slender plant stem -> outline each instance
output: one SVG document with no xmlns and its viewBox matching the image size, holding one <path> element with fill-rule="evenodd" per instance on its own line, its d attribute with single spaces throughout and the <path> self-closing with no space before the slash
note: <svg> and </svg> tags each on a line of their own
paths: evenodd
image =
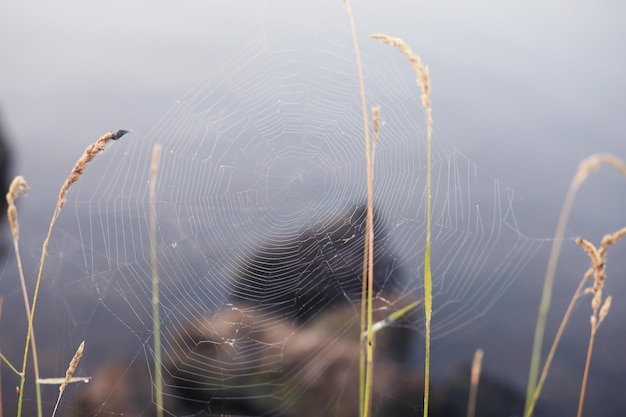
<svg viewBox="0 0 626 417">
<path fill-rule="evenodd" d="M 478 386 L 484 352 L 482 349 L 478 349 L 475 353 L 472 364 L 471 373 L 471 379 L 469 396 L 467 413 L 467 417 L 475 417 L 476 407 Z"/>
<path fill-rule="evenodd" d="M 421 98 L 422 106 L 426 112 L 427 132 L 427 189 L 426 220 L 427 228 L 424 257 L 424 301 L 425 323 L 425 350 L 424 391 L 424 417 L 428 417 L 429 395 L 430 366 L 431 325 L 432 311 L 432 285 L 431 262 L 431 198 L 432 194 L 431 190 L 432 152 L 432 127 L 433 123 L 432 114 L 432 107 L 430 99 L 430 80 L 428 68 L 423 65 L 419 57 L 413 53 L 407 44 L 401 38 L 395 38 L 382 34 L 371 34 L 371 38 L 380 40 L 383 44 L 387 44 L 391 45 L 401 52 L 410 62 L 416 74 L 416 81 L 422 92 Z"/>
<path fill-rule="evenodd" d="M 596 326 L 592 326 L 585 365 L 579 400 L 578 408 L 577 417 L 581 417 L 583 408 L 586 389 L 590 364 L 595 336 L 597 328 Z"/>
<path fill-rule="evenodd" d="M 33 296 L 33 300 L 28 323 L 28 327 L 23 357 L 22 370 L 22 375 L 20 379 L 19 395 L 18 404 L 17 417 L 21 417 L 24 392 L 25 378 L 26 368 L 28 357 L 30 341 L 33 333 L 33 320 L 37 303 L 44 263 L 51 234 L 53 228 L 59 213 L 61 210 L 56 208 L 49 226 L 48 232 L 44 241 L 40 260 L 40 264 Z"/>
<path fill-rule="evenodd" d="M 553 240 L 551 252 L 546 272 L 534 338 L 529 374 L 524 415 L 529 415 L 530 408 L 537 383 L 538 374 L 546 322 L 551 300 L 552 292 L 557 265 L 562 245 L 562 241 L 565 231 L 568 219 L 578 187 L 572 184 L 568 193 L 561 212 Z"/>
<path fill-rule="evenodd" d="M 355 52 L 361 98 L 364 135 L 365 146 L 367 186 L 367 219 L 365 245 L 367 252 L 367 321 L 366 330 L 367 334 L 365 350 L 365 360 L 360 359 L 360 363 L 365 363 L 365 378 L 360 377 L 361 382 L 364 379 L 365 386 L 360 389 L 364 394 L 360 396 L 361 402 L 360 409 L 362 417 L 368 417 L 370 412 L 371 404 L 372 384 L 373 380 L 372 376 L 374 363 L 373 352 L 374 337 L 372 329 L 373 321 L 373 313 L 372 309 L 373 295 L 373 247 L 374 241 L 373 218 L 372 154 L 369 133 L 369 123 L 362 66 L 360 52 L 353 15 L 349 0 L 344 0 L 349 19 Z M 363 348 L 360 355 L 363 356 Z"/>
<path fill-rule="evenodd" d="M 362 274 L 361 314 L 360 317 L 360 334 L 365 336 L 360 339 L 359 376 L 359 416 L 364 416 L 365 392 L 365 388 L 366 368 L 365 364 L 366 360 L 366 349 L 365 344 L 367 341 L 367 305 L 367 278 L 368 256 L 368 252 L 367 237 L 369 234 L 367 230 L 368 226 L 366 223 L 366 234 L 364 246 L 364 250 Z"/>
<path fill-rule="evenodd" d="M 611 154 L 596 154 L 587 158 L 580 163 L 577 171 L 571 183 L 560 214 L 546 271 L 535 332 L 526 396 L 524 415 L 529 416 L 537 385 L 543 340 L 548 313 L 550 305 L 555 275 L 566 227 L 577 192 L 582 184 L 590 174 L 596 170 L 603 164 L 611 165 L 626 176 L 626 164 L 618 158 Z"/>
<path fill-rule="evenodd" d="M 570 301 L 554 339 L 542 370 L 542 372 L 535 390 L 529 407 L 525 414 L 525 417 L 530 417 L 534 409 L 546 378 L 557 348 L 567 323 L 570 317 L 577 300 L 582 292 L 585 283 L 591 274 L 588 272 L 583 277 Z"/>
<path fill-rule="evenodd" d="M 153 319 L 154 345 L 155 365 L 154 363 L 156 407 L 157 417 L 163 417 L 163 399 L 162 376 L 161 341 L 160 335 L 159 296 L 159 285 L 156 230 L 156 182 L 160 158 L 161 145 L 156 144 L 153 150 L 153 156 L 150 173 L 150 184 L 149 188 L 150 194 L 150 231 L 151 253 L 152 289 L 152 297 Z"/>
<path fill-rule="evenodd" d="M 60 190 L 56 206 L 51 219 L 46 237 L 43 243 L 39 266 L 28 323 L 28 327 L 23 356 L 22 369 L 20 381 L 18 400 L 17 417 L 21 417 L 22 413 L 26 368 L 28 358 L 30 342 L 33 332 L 33 324 L 44 266 L 51 233 L 58 217 L 66 202 L 67 193 L 72 185 L 79 179 L 84 172 L 88 164 L 100 153 L 105 150 L 105 145 L 111 140 L 117 140 L 130 131 L 127 130 L 120 130 L 113 132 L 109 132 L 102 136 L 93 144 L 87 148 L 72 169 L 71 173 L 62 186 Z"/>
<path fill-rule="evenodd" d="M 7 214 L 13 238 L 13 243 L 24 304 L 27 320 L 30 320 L 31 309 L 26 286 L 19 245 L 19 223 L 17 217 L 17 209 L 15 205 L 15 201 L 21 191 L 25 195 L 28 190 L 28 185 L 22 176 L 16 176 L 12 182 L 6 196 L 7 206 Z M 31 347 L 33 354 L 33 365 L 36 384 L 36 393 L 37 413 L 38 417 L 42 417 L 42 405 L 41 388 L 38 381 L 40 380 L 39 367 L 34 330 L 31 336 Z"/>
<path fill-rule="evenodd" d="M 432 286 L 431 263 L 431 169 L 431 147 L 432 125 L 429 119 L 427 138 L 427 202 L 426 215 L 427 229 L 425 249 L 424 276 L 424 301 L 426 330 L 425 335 L 425 369 L 424 376 L 425 380 L 424 385 L 424 417 L 428 417 L 429 403 L 430 360 L 431 334 L 432 302 Z"/>
<path fill-rule="evenodd" d="M 51 417 L 55 417 L 59 405 L 63 394 L 68 384 L 72 381 L 72 377 L 84 352 L 85 343 L 86 342 L 82 341 L 74 355 L 66 371 L 66 374 L 59 388 L 59 393 Z"/>
<path fill-rule="evenodd" d="M 0 360 L 6 364 L 12 372 L 13 371 L 16 375 L 21 376 L 21 374 L 11 363 L 1 352 L 0 355 Z"/>
</svg>

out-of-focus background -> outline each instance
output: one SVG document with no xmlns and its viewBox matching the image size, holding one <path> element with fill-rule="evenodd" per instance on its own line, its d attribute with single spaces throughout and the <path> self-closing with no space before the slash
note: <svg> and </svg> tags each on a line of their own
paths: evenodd
<svg viewBox="0 0 626 417">
<path fill-rule="evenodd" d="M 611 152 L 626 159 L 623 118 L 626 107 L 626 52 L 624 48 L 626 5 L 616 1 L 484 2 L 353 2 L 354 16 L 361 43 L 373 42 L 365 35 L 380 32 L 403 38 L 430 68 L 436 140 L 458 150 L 482 170 L 509 187 L 528 210 L 519 210 L 517 219 L 529 235 L 547 242 L 487 313 L 435 341 L 432 351 L 435 381 L 445 381 L 481 347 L 485 350 L 485 371 L 524 392 L 537 309 L 548 250 L 562 202 L 579 161 L 592 153 Z M 297 51 L 349 36 L 349 22 L 341 1 L 299 2 L 78 2 L 3 2 L 0 8 L 0 116 L 10 155 L 12 173 L 26 176 L 32 190 L 20 204 L 22 224 L 21 247 L 26 260 L 34 267 L 60 185 L 83 148 L 106 131 L 127 127 L 145 135 L 159 122 L 167 122 L 168 110 L 184 93 L 193 94 L 196 83 L 208 74 L 220 74 L 219 59 L 239 57 L 243 65 L 253 66 L 291 48 Z M 571 237 L 582 236 L 593 242 L 625 225 L 626 180 L 605 168 L 584 184 L 573 209 L 556 284 L 548 340 L 588 262 Z M 587 407 L 596 416 L 614 416 L 626 413 L 623 385 L 626 381 L 625 332 L 626 267 L 623 244 L 610 251 L 606 292 L 614 296 L 613 308 L 599 332 L 590 371 Z M 542 398 L 561 415 L 571 415 L 576 407 L 589 330 L 587 300 L 579 302 L 560 348 Z M 0 285 L 5 301 L 0 328 L 0 349 L 19 364 L 25 321 L 12 258 L 7 257 L 0 272 Z M 98 316 L 69 317 L 44 300 L 39 312 L 60 326 L 54 333 L 72 336 L 80 328 L 94 326 Z M 59 258 L 76 265 L 89 257 L 66 229 L 61 228 L 55 266 L 62 270 Z M 42 353 L 62 372 L 73 351 L 71 346 L 39 339 Z M 248 34 L 275 40 L 266 50 L 231 50 L 233 44 L 255 45 L 256 39 L 232 42 Z M 2 366 L 3 402 L 9 416 L 14 411 L 10 394 L 15 377 Z M 395 58 L 398 74 L 411 71 L 400 57 L 388 51 L 380 59 Z M 3 253 L 10 254 L 9 230 L 4 225 Z M 77 219 L 81 204 L 67 206 Z M 26 279 L 33 283 L 35 269 L 29 269 Z M 92 207 L 107 205 L 95 196 Z M 139 339 L 131 333 L 120 338 Z M 145 354 L 134 349 L 129 356 Z M 101 271 L 90 271 L 92 280 Z"/>
</svg>

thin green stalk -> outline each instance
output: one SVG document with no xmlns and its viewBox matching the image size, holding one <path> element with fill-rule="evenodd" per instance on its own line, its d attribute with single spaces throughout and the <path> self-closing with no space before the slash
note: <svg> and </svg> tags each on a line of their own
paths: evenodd
<svg viewBox="0 0 626 417">
<path fill-rule="evenodd" d="M 363 408 L 364 404 L 366 368 L 365 365 L 365 346 L 367 334 L 366 306 L 367 298 L 367 283 L 366 279 L 367 275 L 368 253 L 367 236 L 369 235 L 368 231 L 368 227 L 366 224 L 366 235 L 364 247 L 364 252 L 362 274 L 361 312 L 360 319 L 360 334 L 365 335 L 360 342 L 359 373 L 359 416 L 363 416 L 364 412 Z"/>
<path fill-rule="evenodd" d="M 425 322 L 426 326 L 425 335 L 425 360 L 424 383 L 424 417 L 428 417 L 429 401 L 430 362 L 431 332 L 432 302 L 432 286 L 431 263 L 431 151 L 430 130 L 429 128 L 428 137 L 427 164 L 427 231 L 425 249 L 424 276 L 424 300 Z"/>
<path fill-rule="evenodd" d="M 160 339 L 159 290 L 158 263 L 157 254 L 156 227 L 156 182 L 160 157 L 161 145 L 156 144 L 153 150 L 153 156 L 150 173 L 150 184 L 149 188 L 150 194 L 150 231 L 151 253 L 152 289 L 153 322 L 155 363 L 154 368 L 155 378 L 155 385 L 156 407 L 157 417 L 163 417 L 163 399 L 162 376 L 161 341 Z"/>
<path fill-rule="evenodd" d="M 424 259 L 424 302 L 425 324 L 425 350 L 424 417 L 428 417 L 429 399 L 430 362 L 431 328 L 432 304 L 431 248 L 431 184 L 432 126 L 432 107 L 430 99 L 430 80 L 428 68 L 422 65 L 419 56 L 415 55 L 404 41 L 398 38 L 393 38 L 383 34 L 374 34 L 369 37 L 380 40 L 384 44 L 391 45 L 400 51 L 411 63 L 416 75 L 416 80 L 418 85 L 422 91 L 421 99 L 423 108 L 426 112 L 427 120 L 427 187 L 426 222 L 427 228 Z"/>
<path fill-rule="evenodd" d="M 537 385 L 535 389 L 528 409 L 523 416 L 530 417 L 535 407 L 547 376 L 550 367 L 566 325 L 576 303 L 582 292 L 585 283 L 590 275 L 589 271 L 584 276 L 570 301 L 554 339 L 542 370 L 542 372 Z"/>
<path fill-rule="evenodd" d="M 31 308 L 23 356 L 22 369 L 19 388 L 17 417 L 21 417 L 22 413 L 26 368 L 28 358 L 30 342 L 33 332 L 33 324 L 44 265 L 50 238 L 53 228 L 60 213 L 66 202 L 67 193 L 72 185 L 79 179 L 84 172 L 88 164 L 99 154 L 105 149 L 105 145 L 111 140 L 117 140 L 130 131 L 127 130 L 119 130 L 115 132 L 109 132 L 101 137 L 93 144 L 87 148 L 74 166 L 69 176 L 61 187 L 56 205 L 51 219 L 46 237 L 43 243 L 39 266 Z"/>
<path fill-rule="evenodd" d="M 372 156 L 370 139 L 369 134 L 369 124 L 362 66 L 359 46 L 352 11 L 349 0 L 344 0 L 350 24 L 355 52 L 361 98 L 364 134 L 365 146 L 367 185 L 367 219 L 365 243 L 367 250 L 367 321 L 366 330 L 367 334 L 365 350 L 365 356 L 361 348 L 361 356 L 360 363 L 365 365 L 361 369 L 365 368 L 364 372 L 365 376 L 361 374 L 360 379 L 361 384 L 360 391 L 364 393 L 360 397 L 360 409 L 362 417 L 368 417 L 370 412 L 371 404 L 372 385 L 373 379 L 372 377 L 374 361 L 373 354 L 374 337 L 372 329 L 373 321 L 373 313 L 372 309 L 373 299 L 373 200 L 372 167 Z"/>
<path fill-rule="evenodd" d="M 21 376 L 21 372 L 18 371 L 5 356 L 1 353 L 0 354 L 0 360 L 6 364 L 9 368 L 11 370 L 16 374 L 19 376 Z"/>
</svg>

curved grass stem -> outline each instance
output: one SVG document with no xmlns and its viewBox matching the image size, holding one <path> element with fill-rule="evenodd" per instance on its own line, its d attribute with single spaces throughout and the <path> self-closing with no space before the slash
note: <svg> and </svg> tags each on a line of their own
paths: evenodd
<svg viewBox="0 0 626 417">
<path fill-rule="evenodd" d="M 127 130 L 120 130 L 113 132 L 109 132 L 102 136 L 94 143 L 87 148 L 71 170 L 70 174 L 62 186 L 59 193 L 56 206 L 51 219 L 46 237 L 43 243 L 38 272 L 30 312 L 28 319 L 28 327 L 24 349 L 18 399 L 17 417 L 21 417 L 22 413 L 25 381 L 26 367 L 28 359 L 30 342 L 33 335 L 33 324 L 44 266 L 48 246 L 51 234 L 57 219 L 66 202 L 67 193 L 72 185 L 79 180 L 87 166 L 95 157 L 105 149 L 105 145 L 111 140 L 117 140 L 130 131 Z"/>
<path fill-rule="evenodd" d="M 626 164 L 614 155 L 610 154 L 597 154 L 587 158 L 580 163 L 577 171 L 571 183 L 560 214 L 546 271 L 535 332 L 527 388 L 524 415 L 530 417 L 536 401 L 532 399 L 539 396 L 540 392 L 535 393 L 538 383 L 539 367 L 547 317 L 550 305 L 556 269 L 569 216 L 577 193 L 580 187 L 590 174 L 595 171 L 602 165 L 611 165 L 626 176 Z"/>
</svg>

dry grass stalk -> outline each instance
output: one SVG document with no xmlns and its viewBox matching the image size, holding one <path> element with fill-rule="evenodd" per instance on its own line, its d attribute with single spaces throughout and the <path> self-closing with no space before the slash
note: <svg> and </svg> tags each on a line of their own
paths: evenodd
<svg viewBox="0 0 626 417">
<path fill-rule="evenodd" d="M 371 162 L 372 166 L 371 171 L 371 175 L 373 180 L 374 173 L 376 150 L 377 145 L 380 138 L 380 106 L 376 106 L 371 109 L 372 115 L 372 123 L 373 129 L 372 142 L 372 146 L 371 153 L 372 151 Z"/>
<path fill-rule="evenodd" d="M 431 90 L 429 72 L 427 67 L 423 65 L 419 56 L 413 53 L 408 45 L 401 39 L 382 34 L 371 34 L 371 38 L 379 40 L 384 44 L 390 45 L 399 50 L 410 62 L 417 76 L 417 83 L 422 92 L 421 98 L 423 107 L 427 113 L 427 124 L 430 129 L 432 126 L 432 107 L 430 99 L 430 94 Z"/>
<path fill-rule="evenodd" d="M 424 416 L 428 417 L 429 393 L 430 367 L 430 349 L 432 306 L 431 248 L 431 201 L 432 197 L 431 190 L 432 126 L 433 126 L 432 111 L 432 105 L 430 99 L 431 86 L 428 68 L 423 65 L 418 55 L 414 54 L 406 43 L 401 38 L 395 38 L 382 34 L 371 34 L 371 38 L 379 40 L 384 44 L 390 45 L 397 49 L 408 59 L 412 66 L 416 75 L 416 81 L 422 92 L 421 98 L 423 107 L 426 113 L 427 123 L 427 175 L 426 236 L 424 260 L 424 301 L 425 323 L 425 358 L 424 381 Z"/>
<path fill-rule="evenodd" d="M 373 130 L 373 140 L 374 146 L 377 144 L 380 136 L 380 106 L 376 106 L 372 108 Z"/>
<path fill-rule="evenodd" d="M 59 394 L 52 415 L 54 417 L 58 408 L 62 395 L 67 386 L 70 382 L 74 373 L 83 354 L 85 342 L 83 341 L 79 346 L 70 363 L 66 371 L 66 375 L 63 381 L 59 387 Z"/>
<path fill-rule="evenodd" d="M 25 195 L 29 191 L 28 185 L 23 176 L 16 176 L 13 180 L 6 195 L 7 207 L 7 215 L 10 227 L 15 241 L 19 240 L 19 224 L 17 220 L 17 210 L 15 206 L 15 201 L 21 193 Z"/>
<path fill-rule="evenodd" d="M 24 377 L 29 353 L 29 346 L 33 331 L 33 323 L 45 260 L 47 253 L 47 249 L 52 231 L 59 214 L 66 202 L 66 195 L 70 188 L 83 174 L 87 166 L 99 153 L 103 152 L 107 143 L 112 140 L 118 140 L 130 130 L 119 130 L 114 132 L 109 132 L 100 137 L 95 143 L 87 147 L 83 154 L 78 160 L 72 169 L 69 176 L 61 187 L 56 205 L 49 226 L 48 232 L 43 244 L 39 267 L 33 296 L 33 300 L 30 312 L 22 365 L 22 376 L 20 382 L 18 404 L 17 417 L 21 417 L 25 379 Z"/>
<path fill-rule="evenodd" d="M 7 207 L 7 216 L 12 233 L 14 249 L 23 299 L 27 320 L 30 320 L 31 311 L 29 299 L 27 291 L 19 246 L 19 237 L 20 233 L 15 200 L 19 197 L 20 193 L 24 195 L 28 192 L 29 188 L 27 183 L 23 176 L 16 176 L 11 183 L 8 191 L 6 195 Z M 35 335 L 33 331 L 30 341 L 33 354 L 33 364 L 35 380 L 37 381 L 40 379 L 38 358 Z M 42 417 L 42 410 L 41 391 L 38 383 L 36 383 L 36 387 L 37 409 L 38 417 Z"/>
<path fill-rule="evenodd" d="M 538 379 L 545 326 L 550 305 L 556 269 L 569 216 L 578 190 L 591 173 L 596 171 L 602 165 L 611 165 L 626 177 L 626 164 L 614 155 L 608 154 L 596 154 L 587 158 L 580 163 L 577 171 L 571 183 L 560 214 L 546 271 L 535 332 L 528 382 L 524 415 L 530 417 L 541 389 Z"/>
<path fill-rule="evenodd" d="M 119 130 L 115 132 L 109 132 L 101 137 L 94 143 L 88 146 L 73 168 L 69 176 L 63 185 L 60 190 L 56 208 L 53 217 L 54 222 L 60 211 L 64 206 L 66 202 L 66 195 L 70 188 L 82 175 L 88 164 L 100 153 L 104 151 L 107 143 L 111 140 L 117 140 L 130 131 L 128 130 Z"/>
<path fill-rule="evenodd" d="M 65 389 L 72 378 L 73 375 L 83 354 L 85 342 L 83 341 L 79 346 L 68 367 L 65 378 L 62 384 L 60 385 L 59 390 L 62 393 Z"/>
<path fill-rule="evenodd" d="M 482 363 L 484 352 L 482 349 L 477 349 L 474 356 L 472 363 L 471 374 L 471 380 L 469 396 L 468 404 L 467 417 L 474 417 L 476 408 L 477 392 Z"/>
<path fill-rule="evenodd" d="M 609 311 L 612 301 L 612 297 L 608 296 L 604 300 L 602 295 L 606 276 L 606 255 L 608 248 L 618 242 L 626 233 L 626 227 L 611 235 L 605 235 L 601 242 L 600 248 L 596 248 L 592 243 L 579 237 L 576 241 L 585 251 L 588 255 L 591 261 L 591 266 L 585 275 L 594 277 L 593 285 L 585 291 L 592 294 L 590 323 L 591 327 L 587 354 L 580 394 L 579 396 L 578 417 L 582 415 L 591 357 L 596 334 L 599 327 L 606 317 Z"/>
</svg>

